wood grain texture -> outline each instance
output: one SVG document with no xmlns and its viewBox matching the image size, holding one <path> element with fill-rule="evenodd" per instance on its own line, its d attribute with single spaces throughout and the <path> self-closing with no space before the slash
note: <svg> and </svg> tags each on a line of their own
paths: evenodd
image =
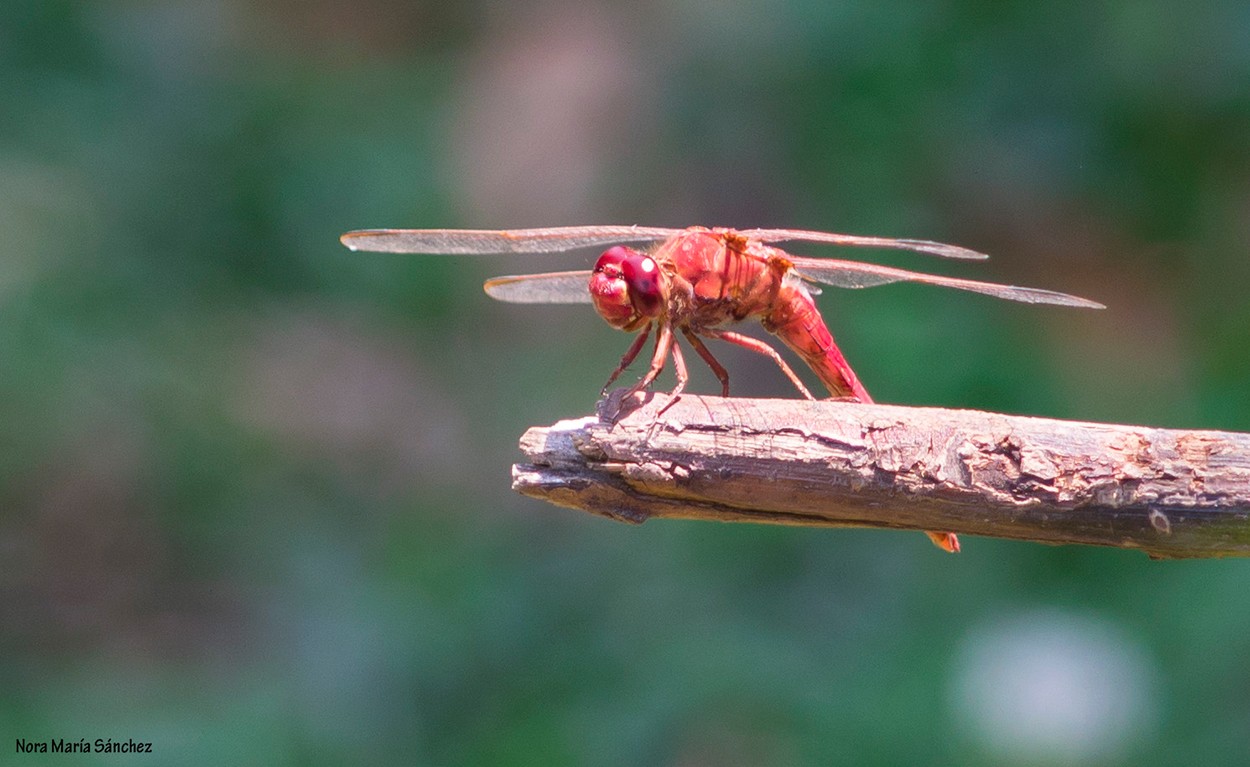
<svg viewBox="0 0 1250 767">
<path fill-rule="evenodd" d="M 1250 434 L 1075 422 L 972 411 L 824 401 L 743 399 L 684 395 L 673 404 L 661 393 L 621 408 L 619 391 L 600 403 L 598 415 L 527 430 L 520 443 L 529 463 L 513 466 L 513 488 L 523 494 L 635 524 L 654 517 L 822 526 L 858 526 L 944 531 L 1058 544 L 1074 543 L 1139 549 L 1156 558 L 1250 556 Z"/>
</svg>

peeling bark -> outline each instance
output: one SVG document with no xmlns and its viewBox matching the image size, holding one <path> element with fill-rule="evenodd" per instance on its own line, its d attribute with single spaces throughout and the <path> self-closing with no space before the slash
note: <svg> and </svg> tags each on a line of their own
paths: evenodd
<svg viewBox="0 0 1250 767">
<path fill-rule="evenodd" d="M 741 399 L 684 395 L 671 404 L 665 395 L 647 395 L 647 401 L 622 410 L 618 391 L 599 405 L 599 415 L 527 430 L 520 444 L 530 463 L 513 466 L 513 486 L 519 493 L 635 524 L 654 517 L 822 526 L 857 526 L 944 531 L 1058 544 L 1075 543 L 1139 549 L 1156 558 L 1250 556 L 1250 434 L 1072 422 L 983 412 L 825 401 Z"/>
</svg>

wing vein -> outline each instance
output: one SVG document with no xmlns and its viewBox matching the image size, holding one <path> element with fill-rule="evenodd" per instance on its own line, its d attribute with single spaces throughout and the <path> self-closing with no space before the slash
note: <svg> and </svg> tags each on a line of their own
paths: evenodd
<svg viewBox="0 0 1250 767">
<path fill-rule="evenodd" d="M 378 252 L 436 254 L 546 253 L 560 252 L 586 247 L 627 242 L 650 242 L 667 238 L 682 231 L 676 229 L 634 226 L 576 226 L 529 229 L 505 230 L 431 229 L 371 229 L 351 231 L 341 236 L 341 242 L 351 250 Z"/>
<path fill-rule="evenodd" d="M 1106 308 L 1101 303 L 1055 291 L 919 273 L 891 267 L 843 260 L 795 257 L 791 259 L 797 274 L 807 280 L 845 288 L 863 288 L 900 282 L 917 282 L 984 294 L 1003 299 L 1036 304 L 1051 304 L 1082 308 Z"/>
</svg>

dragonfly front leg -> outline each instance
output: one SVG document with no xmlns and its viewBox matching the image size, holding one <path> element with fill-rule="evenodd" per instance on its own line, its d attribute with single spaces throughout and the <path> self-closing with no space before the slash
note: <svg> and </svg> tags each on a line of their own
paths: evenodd
<svg viewBox="0 0 1250 767">
<path fill-rule="evenodd" d="M 649 370 L 642 378 L 627 391 L 625 399 L 647 387 L 656 379 L 663 368 L 666 360 L 674 346 L 674 339 L 670 325 L 662 323 L 657 333 L 655 349 Z M 684 373 L 684 364 L 681 372 Z"/>
<path fill-rule="evenodd" d="M 648 338 L 651 331 L 651 325 L 650 322 L 638 336 L 637 336 L 621 359 L 620 363 L 610 376 L 601 391 L 601 396 L 606 395 L 609 387 L 628 367 L 636 358 Z"/>
<path fill-rule="evenodd" d="M 775 349 L 762 341 L 754 338 L 733 332 L 714 329 L 705 329 L 701 331 L 707 336 L 727 341 L 771 358 L 805 398 L 811 399 L 815 398 Z"/>
<path fill-rule="evenodd" d="M 694 332 L 684 326 L 681 331 L 702 359 L 706 362 L 722 385 L 722 397 L 729 397 L 729 376 L 727 371 L 715 358 Z"/>
</svg>

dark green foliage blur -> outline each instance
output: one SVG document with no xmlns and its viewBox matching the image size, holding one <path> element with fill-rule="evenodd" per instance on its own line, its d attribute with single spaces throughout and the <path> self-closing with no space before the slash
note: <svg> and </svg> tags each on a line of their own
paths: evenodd
<svg viewBox="0 0 1250 767">
<path fill-rule="evenodd" d="M 344 230 L 369 227 L 505 227 L 592 223 L 795 227 L 951 241 L 994 254 L 987 264 L 949 264 L 893 252 L 850 254 L 913 268 L 1073 292 L 1108 304 L 1103 313 L 1024 306 L 914 285 L 825 293 L 819 302 L 845 353 L 877 400 L 1183 428 L 1250 430 L 1250 12 L 1244 2 L 969 3 L 813 2 L 477 3 L 7 0 L 0 8 L 0 763 L 45 763 L 10 750 L 16 740 L 152 741 L 154 764 L 959 765 L 1246 764 L 1250 750 L 1250 568 L 1242 561 L 1154 563 L 1137 553 L 967 539 L 959 557 L 944 556 L 917 534 L 657 523 L 632 528 L 531 502 L 508 491 L 517 438 L 526 427 L 587 414 L 628 341 L 585 308 L 495 305 L 479 288 L 492 275 L 584 267 L 593 256 L 468 258 L 351 254 L 336 240 Z M 718 348 L 740 396 L 796 396 L 768 361 Z M 694 370 L 694 391 L 718 390 L 710 373 Z"/>
</svg>

